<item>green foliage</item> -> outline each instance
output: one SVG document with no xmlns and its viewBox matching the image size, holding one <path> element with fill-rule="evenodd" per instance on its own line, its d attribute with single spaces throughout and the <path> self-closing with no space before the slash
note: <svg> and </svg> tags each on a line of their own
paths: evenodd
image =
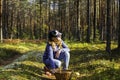
<svg viewBox="0 0 120 80">
<path fill-rule="evenodd" d="M 70 43 L 69 45 L 72 50 L 71 51 L 71 58 L 70 65 L 71 63 L 70 67 L 71 69 L 80 73 L 80 76 L 76 78 L 78 79 L 76 80 L 98 80 L 96 79 L 103 80 L 119 80 L 120 78 L 118 75 L 119 75 L 120 64 L 118 63 L 119 61 L 119 59 L 114 59 L 117 57 L 113 57 L 113 59 L 114 60 L 110 61 L 110 57 L 108 53 L 105 52 L 105 44 L 96 44 L 80 43 Z M 117 47 L 115 46 L 117 45 L 113 44 L 111 45 L 112 49 Z"/>
<path fill-rule="evenodd" d="M 116 57 L 113 57 L 112 61 L 109 60 L 110 58 L 109 54 L 105 52 L 105 44 L 97 44 L 89 43 L 91 44 L 85 43 L 73 42 L 69 41 L 65 41 L 68 45 L 71 50 L 70 52 L 71 56 L 69 69 L 73 70 L 74 71 L 72 76 L 72 80 L 109 80 L 119 80 L 120 78 L 119 76 L 120 72 L 120 62 L 119 64 L 120 58 L 118 57 L 116 60 Z M 4 67 L 0 67 L 0 73 L 1 71 L 0 78 L 0 79 L 15 80 L 43 80 L 43 67 L 44 65 L 41 60 L 42 56 L 40 51 L 43 51 L 45 48 L 45 43 L 38 44 L 30 43 L 20 43 L 16 44 L 0 44 L 1 45 L 0 48 L 2 49 L 1 53 L 5 52 L 6 50 L 4 51 L 4 48 L 9 49 L 10 49 L 21 52 L 24 55 L 13 62 L 12 64 L 11 64 Z M 116 48 L 117 46 L 116 44 L 112 44 L 112 49 Z M 0 54 L 0 56 L 4 56 L 6 55 Z"/>
<path fill-rule="evenodd" d="M 12 43 L 6 44 L 7 43 L 0 44 L 0 48 L 2 48 L 1 51 L 4 47 L 4 49 L 9 49 L 16 51 L 15 50 L 19 52 L 20 53 L 24 53 L 30 51 L 36 50 L 41 51 L 43 51 L 45 47 L 45 43 L 41 43 L 35 44 L 36 43 L 31 43 L 27 42 L 29 43 L 23 42 L 19 42 L 21 43 L 14 43 L 16 44 Z M 6 50 L 4 50 L 4 51 L 5 51 Z"/>
<path fill-rule="evenodd" d="M 41 57 L 43 56 L 39 54 L 43 54 L 42 53 L 34 51 L 35 52 L 29 52 L 21 57 L 17 59 L 12 63 L 2 68 L 1 69 L 0 79 L 4 79 L 15 80 L 38 80 L 38 79 L 40 80 L 39 77 L 40 79 L 43 72 L 42 67 L 44 66 L 42 62 L 43 61 L 39 59 L 39 62 L 36 58 L 36 57 L 40 57 L 42 59 Z"/>
</svg>

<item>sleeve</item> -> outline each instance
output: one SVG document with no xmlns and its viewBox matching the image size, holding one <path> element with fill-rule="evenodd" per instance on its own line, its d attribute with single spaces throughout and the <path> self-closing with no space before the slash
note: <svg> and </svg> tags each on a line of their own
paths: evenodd
<svg viewBox="0 0 120 80">
<path fill-rule="evenodd" d="M 65 45 L 64 41 L 62 41 L 62 48 L 63 46 L 62 51 L 68 51 L 69 53 L 70 50 L 66 44 Z"/>
<path fill-rule="evenodd" d="M 48 50 L 47 49 L 48 55 L 49 60 L 50 59 L 53 59 L 54 55 L 53 57 L 53 50 L 51 46 L 49 44 L 47 48 Z"/>
<path fill-rule="evenodd" d="M 49 44 L 47 47 L 48 51 L 47 49 L 48 54 L 48 58 L 50 61 L 50 66 L 53 70 L 55 68 L 55 64 L 53 60 L 54 56 L 53 54 L 53 50 L 51 46 Z"/>
</svg>

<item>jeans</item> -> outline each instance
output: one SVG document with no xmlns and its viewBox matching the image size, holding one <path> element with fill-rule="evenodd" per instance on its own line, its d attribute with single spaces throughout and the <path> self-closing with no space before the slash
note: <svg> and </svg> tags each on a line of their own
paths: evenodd
<svg viewBox="0 0 120 80">
<path fill-rule="evenodd" d="M 59 58 L 57 59 L 61 61 L 62 59 L 63 61 L 63 70 L 67 70 L 69 65 L 70 57 L 70 53 L 66 51 L 62 52 L 61 51 Z M 62 63 L 57 62 L 55 63 L 59 65 L 58 66 Z"/>
<path fill-rule="evenodd" d="M 62 64 L 62 60 L 63 62 L 63 70 L 67 70 L 69 65 L 70 55 L 71 54 L 67 51 L 62 51 L 59 56 L 58 58 L 52 59 L 52 61 L 51 60 L 47 59 L 45 62 L 46 65 L 49 69 L 53 67 L 52 66 L 48 65 L 52 62 L 55 64 L 56 68 L 60 68 Z"/>
</svg>

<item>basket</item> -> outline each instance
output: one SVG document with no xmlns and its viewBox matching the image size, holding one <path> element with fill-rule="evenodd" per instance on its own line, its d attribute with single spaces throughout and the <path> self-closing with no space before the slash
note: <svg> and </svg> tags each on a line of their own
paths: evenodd
<svg viewBox="0 0 120 80">
<path fill-rule="evenodd" d="M 58 71 L 54 74 L 56 78 L 56 80 L 71 80 L 71 75 L 72 77 L 71 73 L 72 75 L 72 70 L 61 70 L 59 71 Z"/>
</svg>

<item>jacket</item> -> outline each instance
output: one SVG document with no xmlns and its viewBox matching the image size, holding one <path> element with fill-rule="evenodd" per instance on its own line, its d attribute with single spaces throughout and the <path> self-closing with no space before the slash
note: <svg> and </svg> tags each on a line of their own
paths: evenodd
<svg viewBox="0 0 120 80">
<path fill-rule="evenodd" d="M 54 51 L 51 45 L 51 44 L 47 43 L 45 51 L 43 55 L 43 63 L 44 63 L 46 64 L 44 65 L 49 65 L 47 64 L 46 63 L 50 63 L 48 64 L 50 65 L 52 69 L 56 68 L 55 63 L 54 65 L 53 59 L 55 59 L 55 54 L 58 49 L 59 49 L 57 45 L 56 47 L 56 51 L 55 49 Z M 70 50 L 66 44 L 65 44 L 63 40 L 62 43 L 61 53 L 65 51 L 68 51 L 69 53 Z M 48 62 L 45 61 L 50 61 Z"/>
</svg>

